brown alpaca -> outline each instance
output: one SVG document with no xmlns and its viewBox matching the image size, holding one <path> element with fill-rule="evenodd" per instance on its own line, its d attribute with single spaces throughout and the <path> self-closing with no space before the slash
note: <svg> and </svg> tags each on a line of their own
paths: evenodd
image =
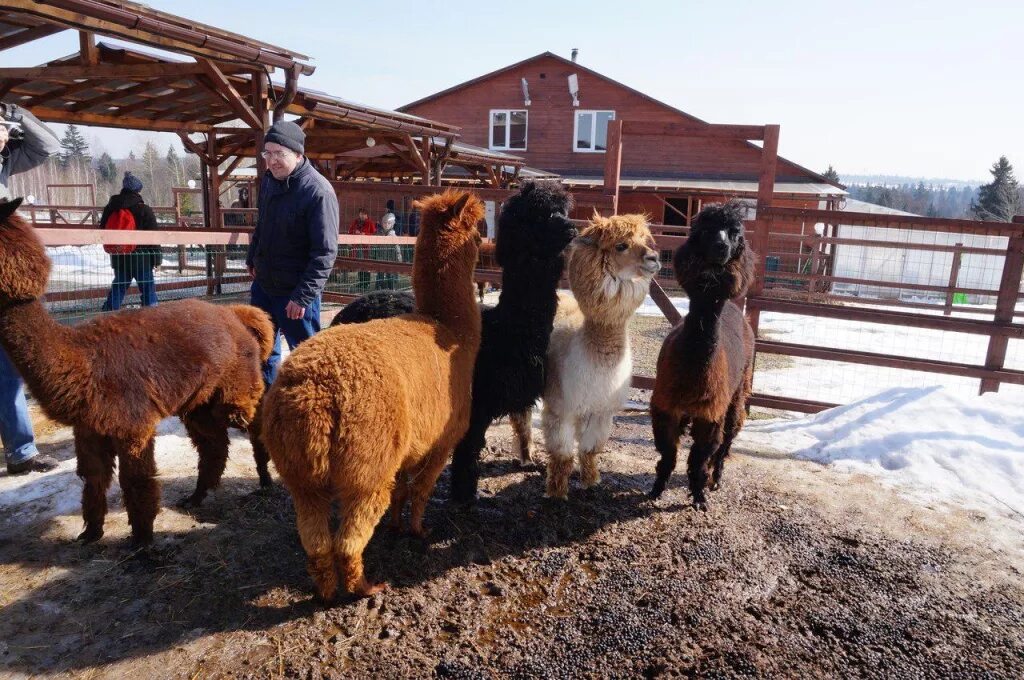
<svg viewBox="0 0 1024 680">
<path fill-rule="evenodd" d="M 13 214 L 21 200 L 0 204 L 0 342 L 49 417 L 74 428 L 78 475 L 85 480 L 82 500 L 85 529 L 78 538 L 88 543 L 101 538 L 107 506 L 106 495 L 116 463 L 134 543 L 150 543 L 159 502 L 159 486 L 155 479 L 154 438 L 156 425 L 166 416 L 179 415 L 199 453 L 199 473 L 195 492 L 186 500 L 197 504 L 220 480 L 228 453 L 228 425 L 244 428 L 253 417 L 263 390 L 260 367 L 271 351 L 273 329 L 266 315 L 254 307 L 240 305 L 218 306 L 199 301 L 184 301 L 107 315 L 76 327 L 62 326 L 51 318 L 39 300 L 47 284 L 51 264 L 37 235 L 22 219 Z"/>
<path fill-rule="evenodd" d="M 629 321 L 647 294 L 651 280 L 661 267 L 646 217 L 636 214 L 604 218 L 596 215 L 572 244 L 566 270 L 574 297 L 561 296 L 547 355 L 547 379 L 543 396 L 542 424 L 548 455 L 546 496 L 567 499 L 570 475 L 573 467 L 573 450 L 577 442 L 582 485 L 587 488 L 599 483 L 598 458 L 610 434 L 614 415 L 624 404 L 631 381 L 632 357 L 627 328 Z M 529 460 L 529 412 L 512 419 L 523 460 Z"/>
<path fill-rule="evenodd" d="M 693 443 L 688 460 L 688 480 L 694 507 L 706 510 L 705 488 L 711 467 L 711 491 L 720 485 L 724 464 L 733 440 L 745 421 L 745 408 L 751 389 L 753 365 L 754 335 L 740 308 L 730 300 L 745 293 L 753 277 L 754 257 L 744 240 L 742 218 L 745 208 L 739 203 L 706 206 L 696 217 L 689 237 L 674 255 L 675 276 L 690 299 L 690 310 L 683 322 L 671 332 L 664 342 L 658 359 L 656 383 L 651 402 L 652 424 L 656 447 L 661 455 L 651 496 L 659 497 L 675 467 L 678 441 L 691 420 Z"/>
<path fill-rule="evenodd" d="M 406 500 L 411 500 L 410 529 L 415 535 L 424 536 L 423 514 L 432 489 L 451 452 L 468 428 L 472 374 L 481 334 L 481 316 L 474 297 L 473 276 L 480 238 L 476 225 L 484 210 L 481 200 L 465 191 L 449 191 L 417 201 L 423 221 L 416 245 L 413 274 L 417 313 L 330 328 L 297 347 L 266 394 L 261 412 L 263 442 L 293 499 L 300 537 L 308 559 L 308 569 L 320 597 L 329 602 L 337 593 L 339 569 L 347 591 L 366 596 L 385 587 L 366 582 L 361 555 L 390 500 L 393 526 L 399 529 Z M 331 503 L 338 502 L 340 522 L 332 540 L 330 531 Z"/>
</svg>

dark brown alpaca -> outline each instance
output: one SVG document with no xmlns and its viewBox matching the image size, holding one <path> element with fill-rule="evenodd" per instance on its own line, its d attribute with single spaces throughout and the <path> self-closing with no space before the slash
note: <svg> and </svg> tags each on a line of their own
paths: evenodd
<svg viewBox="0 0 1024 680">
<path fill-rule="evenodd" d="M 264 312 L 244 305 L 219 306 L 191 300 L 108 315 L 75 327 L 62 326 L 50 317 L 39 299 L 47 286 L 50 264 L 41 241 L 26 222 L 14 214 L 21 200 L 0 204 L 0 342 L 50 419 L 73 426 L 78 475 L 85 481 L 82 500 L 85 529 L 78 538 L 89 543 L 103 536 L 107 491 L 116 465 L 135 544 L 150 543 L 159 502 L 159 486 L 155 479 L 154 438 L 156 425 L 166 416 L 179 415 L 199 453 L 199 473 L 195 492 L 185 501 L 196 504 L 219 483 L 228 454 L 228 425 L 245 428 L 252 419 L 263 390 L 260 367 L 271 351 L 272 327 Z"/>
<path fill-rule="evenodd" d="M 742 220 L 744 208 L 740 203 L 707 206 L 695 218 L 689 238 L 674 254 L 675 277 L 689 297 L 690 309 L 682 324 L 674 329 L 665 340 L 658 359 L 656 383 L 651 402 L 652 424 L 656 447 L 661 455 L 657 468 L 657 476 L 651 495 L 657 498 L 662 492 L 676 464 L 678 440 L 692 420 L 693 443 L 688 460 L 688 479 L 694 507 L 706 510 L 705 488 L 711 467 L 711 490 L 719 487 L 725 459 L 734 439 L 744 424 L 746 403 L 751 390 L 754 341 L 752 329 L 738 306 L 730 300 L 745 293 L 753 277 L 754 256 L 745 243 Z"/>
<path fill-rule="evenodd" d="M 476 225 L 484 212 L 483 202 L 469 192 L 452 190 L 416 201 L 423 215 L 412 268 L 417 313 L 360 323 L 335 325 L 306 341 L 291 354 L 267 393 L 260 414 L 262 440 L 293 499 L 299 535 L 307 555 L 307 568 L 323 601 L 336 596 L 339 571 L 347 591 L 368 596 L 384 586 L 369 584 L 364 575 L 362 553 L 390 501 L 392 526 L 400 529 L 405 505 L 410 504 L 409 528 L 413 534 L 424 536 L 423 515 L 431 492 L 456 443 L 464 436 L 469 422 L 473 369 L 481 338 L 481 316 L 474 297 L 473 278 L 480 238 Z M 331 507 L 337 502 L 340 522 L 331 536 Z"/>
</svg>

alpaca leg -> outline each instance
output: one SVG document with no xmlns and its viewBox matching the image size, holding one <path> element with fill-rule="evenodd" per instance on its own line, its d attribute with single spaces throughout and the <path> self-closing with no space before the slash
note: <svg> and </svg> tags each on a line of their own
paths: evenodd
<svg viewBox="0 0 1024 680">
<path fill-rule="evenodd" d="M 398 533 L 404 530 L 403 520 L 403 514 L 406 503 L 409 497 L 409 473 L 405 470 L 400 470 L 396 475 L 395 484 L 391 494 L 390 517 L 390 528 Z"/>
<path fill-rule="evenodd" d="M 475 499 L 477 494 L 479 475 L 479 454 L 486 444 L 486 433 L 492 419 L 473 413 L 468 430 L 455 449 L 452 464 L 451 500 L 460 504 L 472 503 Z"/>
<path fill-rule="evenodd" d="M 146 438 L 140 437 L 136 439 L 116 441 L 115 446 L 120 467 L 119 479 L 132 532 L 132 542 L 136 545 L 144 545 L 150 543 L 153 537 L 153 523 L 158 510 L 160 492 L 158 483 L 155 479 L 154 436 L 150 433 Z"/>
<path fill-rule="evenodd" d="M 332 547 L 330 532 L 330 517 L 331 503 L 327 494 L 314 491 L 303 491 L 293 490 L 292 495 L 296 516 L 296 523 L 301 542 L 307 557 L 307 570 L 322 601 L 329 602 L 333 600 L 337 590 L 338 580 Z"/>
<path fill-rule="evenodd" d="M 202 503 L 208 492 L 219 485 L 228 458 L 229 440 L 226 423 L 217 418 L 210 406 L 204 406 L 181 416 L 183 422 L 189 435 L 199 454 L 198 474 L 196 487 L 193 493 L 179 501 L 180 507 L 197 507 Z"/>
<path fill-rule="evenodd" d="M 85 543 L 93 542 L 102 537 L 107 505 L 106 494 L 111 481 L 115 464 L 111 441 L 107 438 L 77 427 L 74 430 L 77 465 L 77 473 L 84 481 L 82 497 L 82 508 L 85 528 L 77 538 Z"/>
<path fill-rule="evenodd" d="M 261 408 L 257 408 L 256 415 L 249 427 L 248 432 L 253 451 L 253 455 L 261 488 L 270 488 L 273 484 L 272 478 L 269 470 L 269 453 L 261 438 L 262 427 Z"/>
<path fill-rule="evenodd" d="M 410 533 L 425 539 L 428 533 L 423 524 L 425 509 L 438 479 L 447 462 L 449 455 L 449 450 L 443 447 L 431 451 L 425 456 L 413 474 L 410 489 L 411 504 L 410 509 Z"/>
<path fill-rule="evenodd" d="M 376 526 L 388 505 L 389 495 L 386 486 L 358 496 L 347 502 L 343 501 L 341 508 L 341 522 L 334 540 L 334 553 L 340 568 L 345 588 L 350 592 L 358 596 L 368 596 L 386 589 L 386 583 L 371 584 L 366 580 L 363 565 L 363 552 L 373 533 Z"/>
<path fill-rule="evenodd" d="M 650 495 L 653 498 L 657 498 L 662 494 L 669 479 L 676 466 L 677 460 L 678 443 L 687 419 L 681 419 L 666 411 L 651 405 L 651 417 L 655 446 L 661 457 L 656 467 L 656 479 Z"/>
<path fill-rule="evenodd" d="M 542 412 L 542 423 L 548 455 L 546 487 L 546 496 L 552 498 L 567 499 L 569 483 L 573 465 L 573 454 L 575 428 L 572 420 L 557 415 L 546 406 Z"/>
<path fill-rule="evenodd" d="M 532 461 L 531 449 L 532 437 L 532 408 L 521 412 L 510 414 L 510 420 L 519 450 L 520 462 L 522 465 L 526 465 Z"/>
<path fill-rule="evenodd" d="M 590 488 L 600 483 L 600 474 L 598 466 L 599 455 L 605 446 L 610 435 L 613 423 L 614 413 L 592 413 L 578 422 L 579 460 L 581 475 L 581 483 L 584 488 Z"/>
<path fill-rule="evenodd" d="M 728 456 L 733 442 L 745 422 L 746 416 L 745 401 L 746 403 L 745 393 L 741 390 L 735 395 L 727 413 L 723 428 L 723 441 L 716 451 L 712 459 L 712 467 L 713 467 L 709 489 L 716 490 L 720 487 L 725 460 Z"/>
<path fill-rule="evenodd" d="M 708 462 L 722 441 L 721 423 L 696 419 L 693 424 L 693 437 L 694 441 L 688 459 L 688 480 L 694 507 L 700 510 L 706 510 L 707 506 L 705 493 L 708 477 Z"/>
</svg>

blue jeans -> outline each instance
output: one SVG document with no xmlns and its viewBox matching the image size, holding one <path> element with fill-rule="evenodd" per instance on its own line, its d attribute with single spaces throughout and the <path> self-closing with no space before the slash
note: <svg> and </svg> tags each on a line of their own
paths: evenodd
<svg viewBox="0 0 1024 680">
<path fill-rule="evenodd" d="M 0 348 L 0 438 L 3 443 L 7 465 L 25 462 L 38 454 L 34 439 L 32 424 L 28 411 L 23 381 L 5 352 Z"/>
<path fill-rule="evenodd" d="M 281 349 L 280 340 L 282 333 L 292 351 L 303 341 L 311 337 L 320 331 L 320 317 L 321 299 L 318 295 L 307 308 L 302 319 L 288 319 L 285 310 L 290 298 L 286 296 L 276 296 L 267 294 L 255 280 L 251 287 L 251 304 L 265 311 L 270 315 L 274 328 L 275 338 L 272 353 L 263 368 L 263 378 L 267 388 L 275 380 L 281 360 Z"/>
<path fill-rule="evenodd" d="M 143 306 L 152 306 L 157 304 L 156 292 L 152 262 L 152 256 L 147 253 L 134 253 L 125 255 L 113 255 L 111 260 L 115 275 L 107 298 L 102 307 L 102 311 L 120 310 L 127 290 L 134 279 L 137 283 L 140 291 L 141 302 Z"/>
</svg>

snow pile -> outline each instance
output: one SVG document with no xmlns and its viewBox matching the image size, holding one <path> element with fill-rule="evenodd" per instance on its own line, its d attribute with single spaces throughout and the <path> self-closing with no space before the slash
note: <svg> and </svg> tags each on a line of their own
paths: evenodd
<svg viewBox="0 0 1024 680">
<path fill-rule="evenodd" d="M 796 420 L 749 422 L 738 440 L 745 446 L 761 450 L 772 449 L 849 471 L 868 472 L 921 500 L 957 501 L 978 507 L 1011 508 L 1024 516 L 1024 396 L 1019 392 L 991 393 L 978 397 L 938 386 L 919 388 L 893 388 L 859 401 Z"/>
<path fill-rule="evenodd" d="M 110 269 L 110 258 L 101 245 L 91 245 L 87 246 L 62 246 L 50 247 L 46 249 L 55 273 L 65 276 L 84 275 L 102 271 L 105 275 Z"/>
</svg>

